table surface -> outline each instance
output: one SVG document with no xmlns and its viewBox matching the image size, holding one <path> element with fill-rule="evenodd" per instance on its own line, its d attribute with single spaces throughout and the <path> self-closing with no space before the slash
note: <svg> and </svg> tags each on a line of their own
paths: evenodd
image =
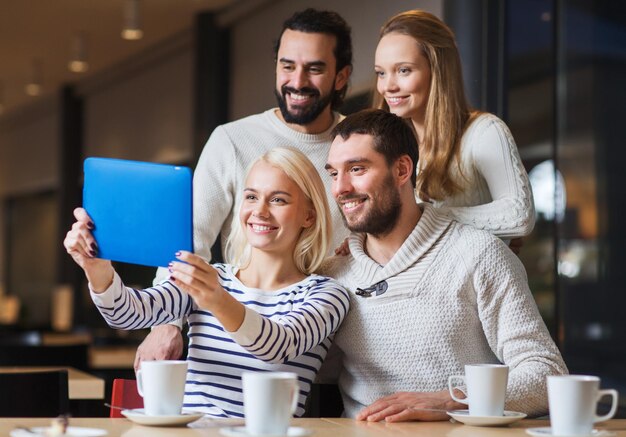
<svg viewBox="0 0 626 437">
<path fill-rule="evenodd" d="M 90 346 L 89 351 L 89 364 L 92 369 L 133 369 L 134 362 L 137 346 L 133 345 L 131 346 Z"/>
<path fill-rule="evenodd" d="M 358 422 L 351 419 L 329 418 L 293 419 L 292 425 L 311 429 L 314 436 L 322 437 L 379 436 L 482 437 L 527 436 L 525 429 L 533 427 L 550 426 L 548 420 L 524 420 L 505 427 L 475 427 L 449 422 L 409 422 L 393 424 Z M 70 426 L 97 428 L 106 429 L 109 436 L 138 437 L 147 435 L 152 437 L 179 436 L 220 436 L 219 427 L 242 425 L 242 421 L 205 419 L 195 422 L 187 427 L 148 427 L 135 424 L 126 419 L 90 418 L 71 418 Z M 15 418 L 0 418 L 0 435 L 9 435 L 10 431 L 18 426 L 33 427 L 49 425 L 51 419 Z M 614 431 L 610 433 L 601 433 L 598 435 L 610 435 L 626 437 L 626 419 L 620 419 L 597 424 L 597 429 Z"/>
<path fill-rule="evenodd" d="M 105 389 L 105 382 L 103 379 L 71 367 L 56 366 L 42 367 L 20 366 L 18 367 L 0 367 L 0 373 L 15 373 L 37 371 L 68 370 L 68 392 L 70 400 L 104 399 Z"/>
</svg>

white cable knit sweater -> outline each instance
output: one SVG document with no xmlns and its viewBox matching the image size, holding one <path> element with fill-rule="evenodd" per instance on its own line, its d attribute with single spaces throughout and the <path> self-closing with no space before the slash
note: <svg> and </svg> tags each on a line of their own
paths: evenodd
<svg viewBox="0 0 626 437">
<path fill-rule="evenodd" d="M 534 415 L 544 414 L 547 410 L 546 375 L 566 373 L 567 369 L 540 316 L 527 284 L 526 274 L 520 261 L 501 241 L 486 232 L 452 221 L 435 208 L 425 203 L 422 216 L 413 232 L 386 266 L 380 266 L 363 251 L 364 234 L 353 234 L 350 238 L 351 256 L 332 258 L 323 272 L 335 278 L 350 291 L 351 308 L 334 340 L 343 353 L 343 368 L 339 381 L 347 416 L 353 417 L 365 406 L 384 396 L 401 391 L 431 392 L 446 389 L 448 375 L 463 374 L 465 364 L 502 362 L 510 366 L 506 409 Z M 381 281 L 388 282 L 388 290 L 379 296 L 363 297 L 356 295 L 357 288 L 367 288 Z"/>
<path fill-rule="evenodd" d="M 534 202 L 528 177 L 520 157 L 514 140 L 506 124 L 493 114 L 482 114 L 473 121 L 464 133 L 461 144 L 461 176 L 456 165 L 451 166 L 452 177 L 465 190 L 443 200 L 434 202 L 435 207 L 445 207 L 450 217 L 461 223 L 468 224 L 480 229 L 484 229 L 501 238 L 521 237 L 530 234 L 534 226 L 535 218 Z"/>
</svg>

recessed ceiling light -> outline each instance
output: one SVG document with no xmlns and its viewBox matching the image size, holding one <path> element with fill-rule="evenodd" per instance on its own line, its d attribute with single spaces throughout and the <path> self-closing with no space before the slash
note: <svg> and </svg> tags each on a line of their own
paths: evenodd
<svg viewBox="0 0 626 437">
<path fill-rule="evenodd" d="M 71 57 L 68 63 L 68 69 L 73 72 L 78 73 L 83 73 L 87 71 L 89 67 L 87 60 L 87 42 L 85 33 L 80 32 L 74 36 L 72 43 L 71 52 Z"/>
<path fill-rule="evenodd" d="M 143 38 L 143 32 L 140 25 L 140 17 L 139 0 L 126 0 L 124 7 L 124 26 L 120 36 L 127 40 L 137 40 Z"/>
<path fill-rule="evenodd" d="M 34 59 L 32 62 L 31 71 L 31 76 L 30 81 L 26 84 L 25 89 L 26 94 L 33 97 L 39 96 L 41 94 L 43 87 L 42 88 L 43 76 L 43 68 L 42 61 L 38 59 Z"/>
</svg>

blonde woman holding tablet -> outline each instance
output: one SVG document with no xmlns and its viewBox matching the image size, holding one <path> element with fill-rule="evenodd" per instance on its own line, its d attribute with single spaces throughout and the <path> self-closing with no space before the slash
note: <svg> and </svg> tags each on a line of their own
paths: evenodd
<svg viewBox="0 0 626 437">
<path fill-rule="evenodd" d="M 126 288 L 108 260 L 97 259 L 97 244 L 90 230 L 94 225 L 81 207 L 75 211 L 76 221 L 64 242 L 67 251 L 86 273 L 93 301 L 109 325 L 117 329 L 138 329 L 162 324 L 186 316 L 190 325 L 189 366 L 183 407 L 201 411 L 213 417 L 243 417 L 241 373 L 247 370 L 291 371 L 299 375 L 300 395 L 296 416 L 303 415 L 306 397 L 330 345 L 332 337 L 348 311 L 349 297 L 345 289 L 332 279 L 311 273 L 319 266 L 327 252 L 331 231 L 327 200 L 323 184 L 317 171 L 305 155 L 292 148 L 274 148 L 254 162 L 247 175 L 242 202 L 227 245 L 228 264 L 210 264 L 190 252 L 179 252 L 177 261 L 170 264 L 170 278 L 152 288 L 137 290 Z"/>
</svg>

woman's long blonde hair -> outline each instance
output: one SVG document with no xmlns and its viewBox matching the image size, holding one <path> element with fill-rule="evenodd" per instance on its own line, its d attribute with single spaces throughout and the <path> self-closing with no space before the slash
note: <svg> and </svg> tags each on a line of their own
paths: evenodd
<svg viewBox="0 0 626 437">
<path fill-rule="evenodd" d="M 426 108 L 423 138 L 419 142 L 419 155 L 417 189 L 422 199 L 441 200 L 462 191 L 462 187 L 451 175 L 452 164 L 457 164 L 461 176 L 460 157 L 460 145 L 463 132 L 478 113 L 469 106 L 464 91 L 460 57 L 452 30 L 436 16 L 421 10 L 411 10 L 395 15 L 384 24 L 380 32 L 380 38 L 391 33 L 403 34 L 414 38 L 430 64 L 431 74 L 430 93 Z M 375 106 L 381 109 L 389 110 L 388 104 L 377 92 Z"/>
<path fill-rule="evenodd" d="M 253 162 L 248 168 L 246 174 L 247 176 L 255 164 L 262 161 L 281 170 L 302 190 L 315 214 L 314 224 L 302 230 L 295 247 L 293 257 L 296 266 L 300 272 L 308 275 L 315 271 L 321 264 L 325 257 L 329 246 L 332 233 L 330 212 L 324 185 L 317 170 L 308 158 L 299 150 L 289 147 L 277 147 L 267 152 Z M 228 262 L 240 268 L 245 268 L 250 262 L 251 249 L 244 232 L 243 226 L 239 219 L 239 214 L 234 214 L 232 226 L 225 248 L 225 257 Z M 241 202 L 237 207 L 237 212 L 241 207 Z"/>
</svg>

